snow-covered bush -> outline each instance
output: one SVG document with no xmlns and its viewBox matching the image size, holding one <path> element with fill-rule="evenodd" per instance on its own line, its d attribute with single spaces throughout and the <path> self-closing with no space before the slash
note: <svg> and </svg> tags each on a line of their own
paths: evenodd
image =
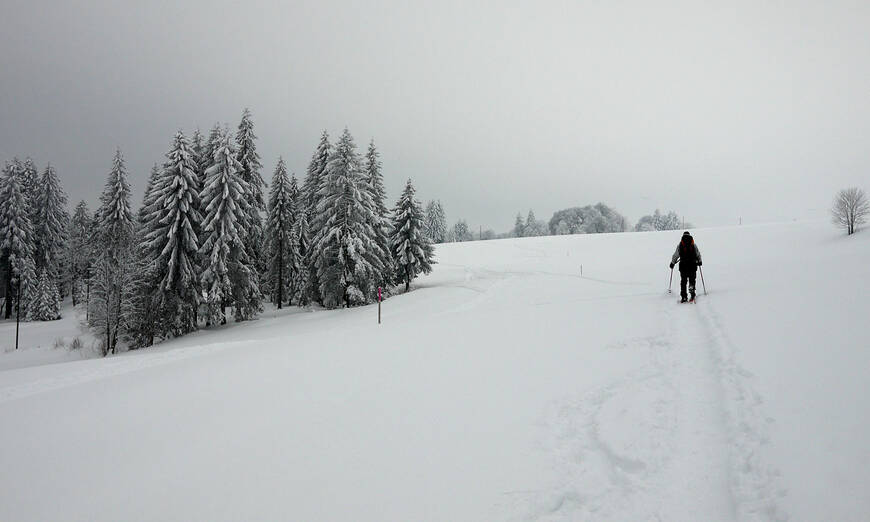
<svg viewBox="0 0 870 522">
<path fill-rule="evenodd" d="M 683 228 L 692 228 L 691 223 L 683 223 L 677 213 L 673 211 L 663 215 L 660 210 L 656 209 L 652 215 L 646 215 L 641 218 L 635 226 L 634 230 L 639 232 L 644 231 L 653 231 L 676 230 Z"/>
<path fill-rule="evenodd" d="M 625 232 L 628 227 L 627 219 L 615 210 L 602 203 L 560 210 L 554 213 L 548 224 L 549 233 L 555 235 L 593 233 L 600 233 Z"/>
</svg>

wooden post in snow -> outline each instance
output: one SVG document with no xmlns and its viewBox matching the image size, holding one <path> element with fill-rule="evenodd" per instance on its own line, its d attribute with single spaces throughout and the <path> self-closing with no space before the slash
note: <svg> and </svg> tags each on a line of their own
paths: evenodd
<svg viewBox="0 0 870 522">
<path fill-rule="evenodd" d="M 382 291 L 381 287 L 378 287 L 378 324 L 381 324 L 381 309 L 382 295 Z"/>
</svg>

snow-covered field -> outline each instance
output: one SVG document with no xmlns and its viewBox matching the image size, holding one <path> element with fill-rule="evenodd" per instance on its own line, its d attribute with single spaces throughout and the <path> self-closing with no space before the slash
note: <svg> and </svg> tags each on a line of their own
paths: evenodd
<svg viewBox="0 0 870 522">
<path fill-rule="evenodd" d="M 676 294 L 666 295 L 669 259 L 680 232 L 550 237 L 444 245 L 437 248 L 438 266 L 409 293 L 386 301 L 380 327 L 375 306 L 335 311 L 269 313 L 256 322 L 202 332 L 139 353 L 22 368 L 9 353 L 0 354 L 0 409 L 0 520 L 819 520 L 867 520 L 870 514 L 870 231 L 846 238 L 825 223 L 789 224 L 696 230 L 709 295 L 694 305 L 676 305 Z M 0 335 L 14 331 L 3 322 Z"/>
</svg>

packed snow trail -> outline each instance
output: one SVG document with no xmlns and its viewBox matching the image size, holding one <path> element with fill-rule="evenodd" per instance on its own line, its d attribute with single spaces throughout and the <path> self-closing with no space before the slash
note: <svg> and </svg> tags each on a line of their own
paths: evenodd
<svg viewBox="0 0 870 522">
<path fill-rule="evenodd" d="M 408 293 L 386 300 L 380 327 L 375 307 L 313 312 L 288 311 L 250 323 L 203 331 L 144 351 L 108 358 L 0 371 L 0 442 L 0 520 L 241 520 L 862 520 L 870 513 L 870 413 L 867 406 L 870 333 L 850 327 L 867 317 L 868 303 L 848 296 L 844 308 L 830 311 L 836 286 L 812 276 L 837 258 L 836 281 L 849 282 L 851 296 L 870 295 L 866 273 L 870 242 L 863 236 L 845 241 L 826 226 L 795 224 L 694 231 L 704 257 L 709 295 L 694 305 L 679 305 L 665 291 L 667 262 L 680 233 L 554 237 L 444 245 L 437 249 L 439 264 Z M 747 258 L 745 245 L 764 245 Z"/>
</svg>

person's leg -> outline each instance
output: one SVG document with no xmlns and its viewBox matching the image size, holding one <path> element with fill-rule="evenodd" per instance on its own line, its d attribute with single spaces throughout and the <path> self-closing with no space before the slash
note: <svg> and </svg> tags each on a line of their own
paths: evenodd
<svg viewBox="0 0 870 522">
<path fill-rule="evenodd" d="M 694 271 L 689 274 L 689 289 L 691 296 L 692 299 L 694 299 L 696 294 L 695 288 L 696 282 L 696 271 Z"/>
<path fill-rule="evenodd" d="M 680 271 L 680 275 L 681 279 L 680 288 L 680 294 L 682 299 L 687 299 L 687 286 L 686 288 L 687 283 L 688 273 Z"/>
</svg>

